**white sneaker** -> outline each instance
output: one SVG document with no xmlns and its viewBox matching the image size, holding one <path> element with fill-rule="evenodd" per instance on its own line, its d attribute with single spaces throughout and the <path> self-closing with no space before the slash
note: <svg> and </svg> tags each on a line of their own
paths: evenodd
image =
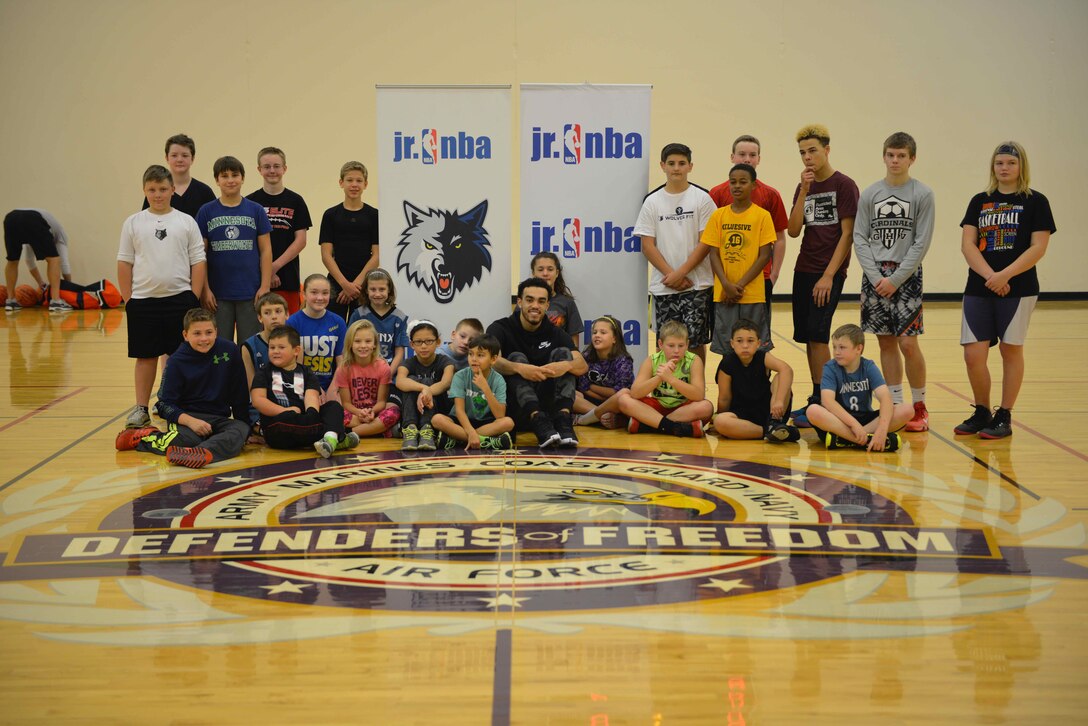
<svg viewBox="0 0 1088 726">
<path fill-rule="evenodd" d="M 48 308 L 50 313 L 57 312 L 68 312 L 73 311 L 76 309 L 66 301 L 58 298 L 50 301 Z"/>
<path fill-rule="evenodd" d="M 138 428 L 143 428 L 151 426 L 151 420 L 147 410 L 142 409 L 138 406 L 134 406 L 127 418 L 125 426 L 127 429 Z"/>
</svg>

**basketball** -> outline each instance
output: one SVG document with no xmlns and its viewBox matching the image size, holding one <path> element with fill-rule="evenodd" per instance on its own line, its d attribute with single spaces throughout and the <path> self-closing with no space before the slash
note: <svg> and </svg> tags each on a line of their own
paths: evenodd
<svg viewBox="0 0 1088 726">
<path fill-rule="evenodd" d="M 38 305 L 42 298 L 40 289 L 32 285 L 24 284 L 16 287 L 15 294 L 16 300 L 24 307 L 29 307 Z"/>
<path fill-rule="evenodd" d="M 7 290 L 6 285 L 0 284 L 0 296 L 5 302 L 7 299 Z"/>
</svg>

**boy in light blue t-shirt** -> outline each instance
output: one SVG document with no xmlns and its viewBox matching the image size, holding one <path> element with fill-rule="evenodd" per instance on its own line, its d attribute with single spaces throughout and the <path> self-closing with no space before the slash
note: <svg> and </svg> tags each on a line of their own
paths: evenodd
<svg viewBox="0 0 1088 726">
<path fill-rule="evenodd" d="M 865 339 L 863 331 L 857 325 L 849 324 L 838 327 L 832 335 L 832 359 L 824 365 L 821 383 L 821 401 L 807 406 L 806 413 L 820 440 L 830 449 L 856 446 L 871 451 L 894 451 L 901 447 L 901 438 L 896 432 L 910 420 L 914 412 L 913 406 L 905 403 L 893 404 L 890 392 L 880 371 L 872 360 L 862 357 Z M 872 400 L 875 396 L 881 405 L 878 411 L 872 410 Z"/>
<path fill-rule="evenodd" d="M 506 415 L 506 380 L 492 368 L 501 351 L 500 342 L 492 335 L 479 335 L 470 341 L 467 356 L 469 366 L 455 372 L 448 395 L 453 401 L 452 415 L 435 414 L 431 424 L 439 432 L 438 449 L 451 449 L 463 442 L 468 449 L 476 448 L 502 450 L 513 448 L 511 432 L 514 428 L 514 420 Z"/>
</svg>

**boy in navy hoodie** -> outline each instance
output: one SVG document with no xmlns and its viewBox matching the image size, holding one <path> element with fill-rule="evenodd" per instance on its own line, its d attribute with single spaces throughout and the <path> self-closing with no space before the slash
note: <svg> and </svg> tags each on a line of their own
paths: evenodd
<svg viewBox="0 0 1088 726">
<path fill-rule="evenodd" d="M 214 314 L 202 308 L 194 308 L 185 313 L 183 335 L 184 341 L 172 356 L 163 383 L 163 392 L 160 398 L 160 414 L 169 424 L 165 433 L 156 428 L 125 429 L 117 437 L 115 443 L 119 451 L 134 449 L 166 456 L 170 463 L 199 469 L 212 462 L 234 457 L 241 453 L 250 429 L 248 421 L 249 405 L 245 371 L 238 346 L 228 340 L 218 338 Z"/>
</svg>

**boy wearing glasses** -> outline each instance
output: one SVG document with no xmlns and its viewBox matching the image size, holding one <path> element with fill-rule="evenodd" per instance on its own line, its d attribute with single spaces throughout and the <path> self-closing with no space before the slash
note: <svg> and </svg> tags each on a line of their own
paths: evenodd
<svg viewBox="0 0 1088 726">
<path fill-rule="evenodd" d="M 249 194 L 247 198 L 263 206 L 271 224 L 272 270 L 271 291 L 280 294 L 288 304 L 288 316 L 301 308 L 299 255 L 307 244 L 307 230 L 313 225 L 306 203 L 301 195 L 285 187 L 283 178 L 287 170 L 285 154 L 280 148 L 269 146 L 258 151 L 258 170 L 263 180 L 263 187 Z"/>
<path fill-rule="evenodd" d="M 402 392 L 401 401 L 402 451 L 436 451 L 435 432 L 430 422 L 435 413 L 448 411 L 450 407 L 447 395 L 455 370 L 454 362 L 446 356 L 435 352 L 440 340 L 438 328 L 429 320 L 414 320 L 409 323 L 409 341 L 415 355 L 402 363 L 398 368 L 395 387 Z"/>
</svg>

